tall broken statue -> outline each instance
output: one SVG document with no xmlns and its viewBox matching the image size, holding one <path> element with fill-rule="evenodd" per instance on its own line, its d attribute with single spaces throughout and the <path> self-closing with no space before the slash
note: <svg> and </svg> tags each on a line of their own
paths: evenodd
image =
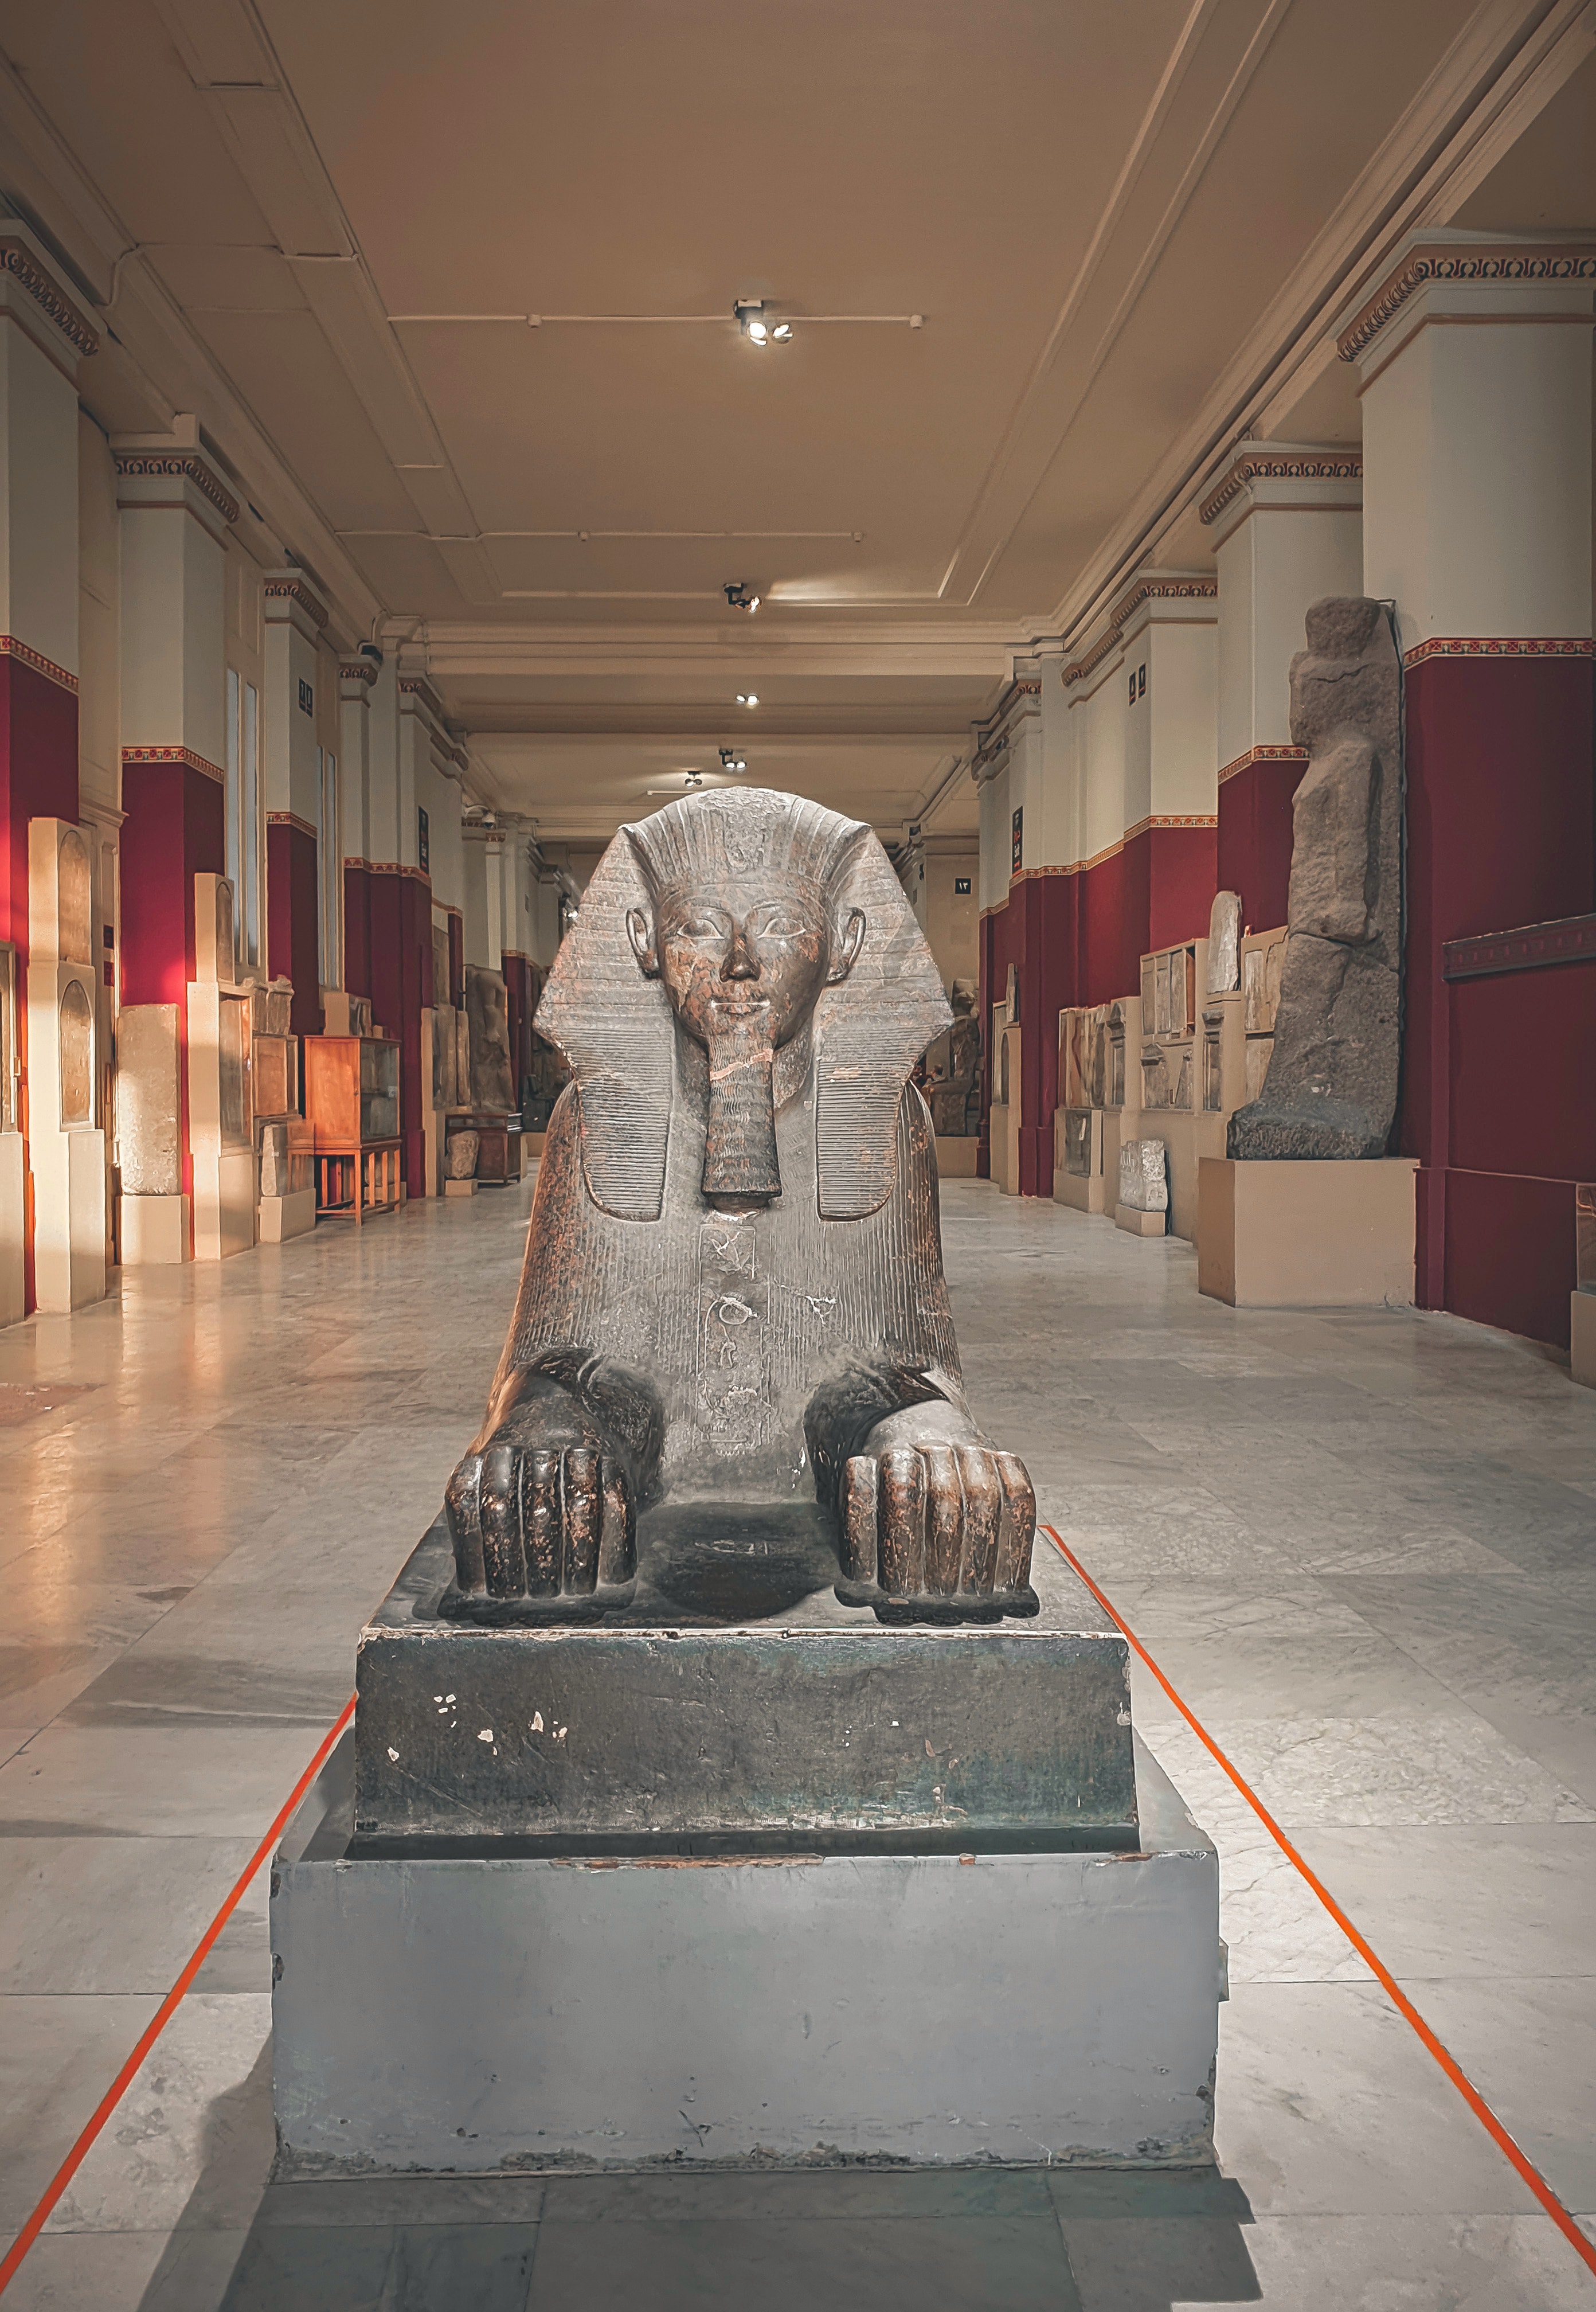
<svg viewBox="0 0 1596 2312">
<path fill-rule="evenodd" d="M 1308 753 L 1308 767 L 1295 793 L 1288 915 L 1272 1055 L 1261 1096 L 1233 1115 L 1228 1129 L 1227 1153 L 1235 1160 L 1379 1159 L 1388 1152 L 1398 1095 L 1403 933 L 1401 878 L 1403 796 L 1400 661 L 1389 609 L 1372 599 L 1326 597 L 1306 612 L 1307 649 L 1293 660 L 1290 675 L 1292 741 Z"/>
</svg>

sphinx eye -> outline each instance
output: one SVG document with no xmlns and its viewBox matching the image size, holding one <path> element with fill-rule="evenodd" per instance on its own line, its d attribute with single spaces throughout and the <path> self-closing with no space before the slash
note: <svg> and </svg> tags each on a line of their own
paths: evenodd
<svg viewBox="0 0 1596 2312">
<path fill-rule="evenodd" d="M 804 927 L 801 920 L 790 912 L 774 908 L 763 918 L 761 929 L 766 936 L 787 938 L 800 936 Z"/>
<path fill-rule="evenodd" d="M 721 926 L 712 919 L 702 916 L 685 919 L 676 927 L 676 935 L 698 940 L 721 936 Z"/>
</svg>

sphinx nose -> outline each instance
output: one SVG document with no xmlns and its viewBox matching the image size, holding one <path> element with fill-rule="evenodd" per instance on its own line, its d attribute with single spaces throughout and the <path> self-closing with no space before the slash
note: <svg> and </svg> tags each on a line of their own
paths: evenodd
<svg viewBox="0 0 1596 2312">
<path fill-rule="evenodd" d="M 734 926 L 730 945 L 720 975 L 724 981 L 746 981 L 759 978 L 760 968 L 741 928 Z"/>
</svg>

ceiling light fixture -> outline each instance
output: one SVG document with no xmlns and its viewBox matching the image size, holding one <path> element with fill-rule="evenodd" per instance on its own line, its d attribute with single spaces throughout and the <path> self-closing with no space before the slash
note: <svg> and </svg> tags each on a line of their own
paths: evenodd
<svg viewBox="0 0 1596 2312">
<path fill-rule="evenodd" d="M 753 708 L 757 707 L 759 701 L 757 694 L 737 694 L 737 703 L 747 708 Z"/>
<path fill-rule="evenodd" d="M 739 299 L 734 302 L 733 316 L 741 332 L 753 345 L 762 347 L 771 344 L 784 345 L 791 341 L 793 333 L 791 323 L 775 320 L 768 314 L 763 300 Z"/>
<path fill-rule="evenodd" d="M 739 774 L 746 772 L 747 766 L 746 760 L 739 755 L 735 749 L 721 748 L 719 751 L 722 769 L 728 773 Z"/>
<path fill-rule="evenodd" d="M 741 609 L 752 615 L 760 606 L 761 597 L 757 591 L 751 591 L 747 582 L 739 581 L 726 583 L 723 590 L 729 607 Z"/>
</svg>

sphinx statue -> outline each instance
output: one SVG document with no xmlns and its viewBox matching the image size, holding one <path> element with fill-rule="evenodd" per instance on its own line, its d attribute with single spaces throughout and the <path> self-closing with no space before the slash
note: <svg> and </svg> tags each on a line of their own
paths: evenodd
<svg viewBox="0 0 1596 2312">
<path fill-rule="evenodd" d="M 617 835 L 599 863 L 550 976 L 535 1023 L 571 1070 L 548 1125 L 517 1304 L 482 1426 L 446 1491 L 456 1574 L 438 1609 L 448 1619 L 538 1622 L 584 1618 L 629 1601 L 636 1581 L 639 1519 L 656 1502 L 781 1503 L 812 1495 L 833 1521 L 840 1556 L 836 1596 L 887 1621 L 983 1622 L 1038 1610 L 1030 1579 L 1035 1498 L 1022 1463 L 981 1435 L 964 1396 L 942 1267 L 934 1135 L 910 1071 L 952 1017 L 922 934 L 874 831 L 802 799 L 766 791 L 722 790 L 683 799 Z"/>
</svg>

